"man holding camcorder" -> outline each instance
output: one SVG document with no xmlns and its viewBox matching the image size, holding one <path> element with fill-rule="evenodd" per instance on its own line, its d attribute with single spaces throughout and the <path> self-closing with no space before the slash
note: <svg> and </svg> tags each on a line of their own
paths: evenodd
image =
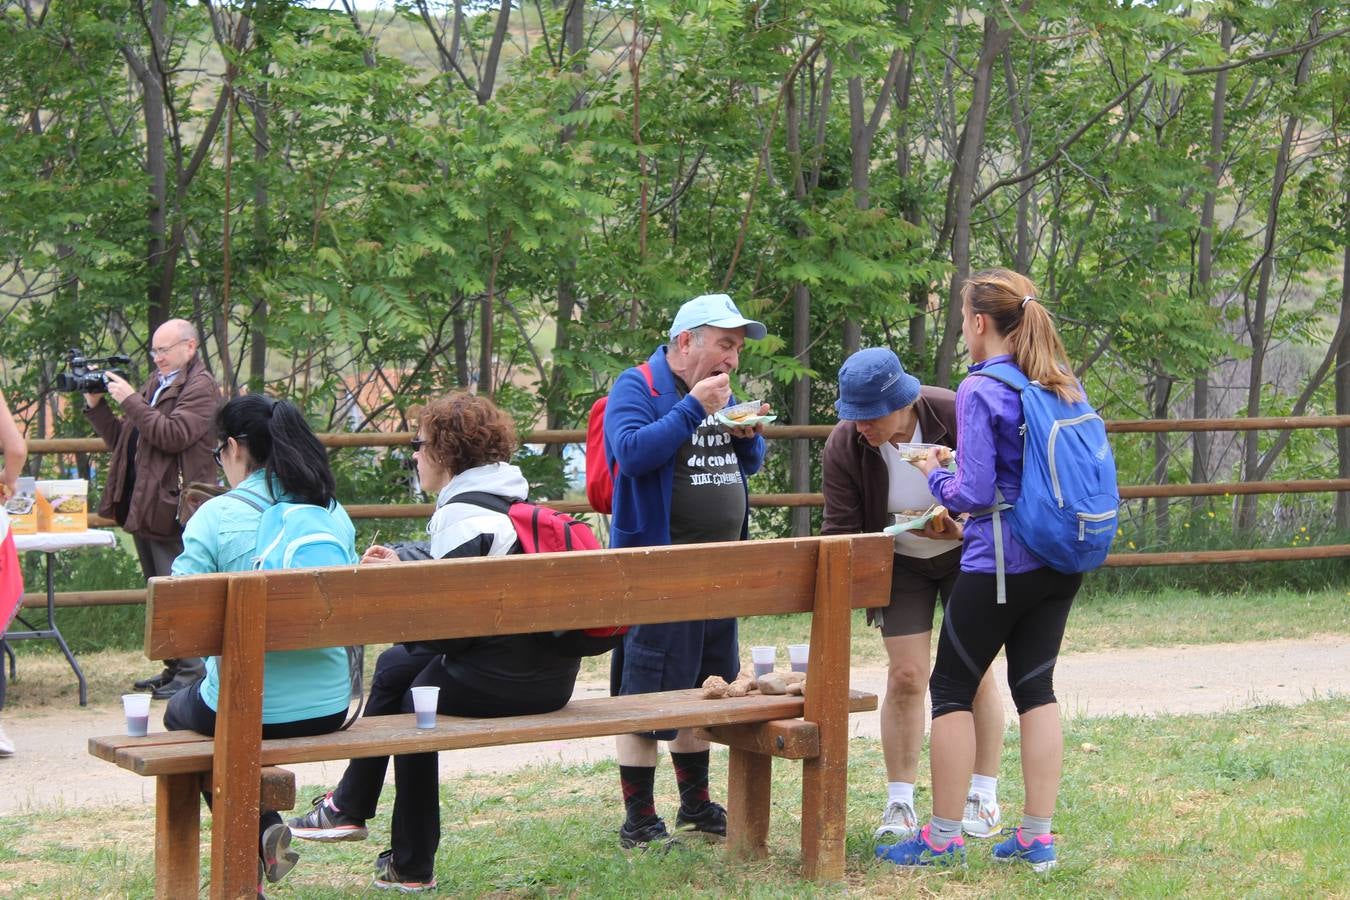
<svg viewBox="0 0 1350 900">
<path fill-rule="evenodd" d="M 217 385 L 196 352 L 199 345 L 196 328 L 185 319 L 168 320 L 153 333 L 150 355 L 157 370 L 139 391 L 112 370 L 101 373 L 105 391 L 84 394 L 86 402 L 84 412 L 112 452 L 98 514 L 112 518 L 133 537 L 144 576 L 169 575 L 172 562 L 182 549 L 179 497 L 185 485 L 194 481 L 217 482 L 212 448 L 214 421 L 220 399 Z M 137 690 L 152 689 L 155 699 L 167 699 L 204 674 L 201 658 L 165 660 L 165 669 L 158 676 L 136 682 Z M 104 400 L 105 393 L 122 408 L 120 418 Z"/>
</svg>

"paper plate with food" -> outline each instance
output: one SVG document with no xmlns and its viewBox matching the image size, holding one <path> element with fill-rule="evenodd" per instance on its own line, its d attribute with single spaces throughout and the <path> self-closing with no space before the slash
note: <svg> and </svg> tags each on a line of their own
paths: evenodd
<svg viewBox="0 0 1350 900">
<path fill-rule="evenodd" d="M 932 519 L 945 512 L 945 508 L 937 503 L 927 508 L 904 510 L 893 514 L 895 523 L 883 529 L 884 533 L 894 535 L 902 532 L 921 531 Z"/>
<path fill-rule="evenodd" d="M 748 401 L 720 410 L 715 416 L 717 422 L 726 427 L 751 427 L 761 424 L 767 424 L 776 420 L 777 416 L 772 414 L 762 415 L 758 412 L 762 409 L 763 401 Z"/>
</svg>

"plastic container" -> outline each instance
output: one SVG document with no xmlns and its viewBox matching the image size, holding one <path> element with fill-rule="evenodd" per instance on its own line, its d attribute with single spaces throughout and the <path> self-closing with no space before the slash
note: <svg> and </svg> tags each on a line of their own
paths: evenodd
<svg viewBox="0 0 1350 900">
<path fill-rule="evenodd" d="M 10 531 L 16 534 L 32 534 L 38 532 L 38 510 L 36 478 L 25 476 L 17 479 L 15 494 L 5 502 L 5 508 L 10 518 Z"/>
<path fill-rule="evenodd" d="M 83 479 L 37 481 L 38 507 L 38 530 L 52 532 L 77 532 L 88 530 L 88 512 L 87 505 L 88 483 Z"/>
</svg>

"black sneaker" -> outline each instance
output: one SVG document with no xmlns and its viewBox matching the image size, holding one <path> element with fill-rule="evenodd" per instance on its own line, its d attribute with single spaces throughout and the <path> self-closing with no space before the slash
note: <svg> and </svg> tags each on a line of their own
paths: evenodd
<svg viewBox="0 0 1350 900">
<path fill-rule="evenodd" d="M 261 838 L 260 847 L 260 875 L 264 876 L 268 882 L 276 883 L 293 869 L 299 858 L 298 853 L 289 849 L 292 834 L 284 823 L 277 823 L 268 827 Z"/>
<path fill-rule="evenodd" d="M 133 686 L 136 691 L 152 691 L 162 686 L 172 680 L 175 674 L 174 670 L 166 667 L 158 674 L 145 679 L 138 680 L 133 683 Z"/>
<path fill-rule="evenodd" d="M 619 831 L 620 848 L 627 850 L 635 849 L 650 850 L 667 850 L 676 842 L 669 832 L 663 820 L 658 815 L 638 823 L 624 822 Z"/>
<path fill-rule="evenodd" d="M 676 827 L 677 834 L 689 833 L 711 841 L 724 841 L 726 837 L 727 818 L 725 808 L 717 803 L 710 801 L 694 813 L 688 813 L 682 806 L 677 814 Z"/>
<path fill-rule="evenodd" d="M 293 836 L 303 839 L 324 842 L 355 841 L 367 839 L 368 831 L 364 820 L 349 816 L 326 803 L 333 796 L 330 792 L 313 800 L 311 811 L 302 816 L 290 819 L 289 824 Z"/>
<path fill-rule="evenodd" d="M 437 885 L 434 875 L 428 877 L 424 879 L 410 879 L 397 873 L 392 866 L 392 849 L 382 852 L 377 858 L 375 869 L 376 873 L 373 885 L 376 889 L 392 890 L 404 893 L 416 893 L 434 891 Z"/>
</svg>

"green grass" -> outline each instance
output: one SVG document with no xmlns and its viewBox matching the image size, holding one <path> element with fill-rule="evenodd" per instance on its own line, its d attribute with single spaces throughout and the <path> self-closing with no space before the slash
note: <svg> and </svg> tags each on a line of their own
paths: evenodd
<svg viewBox="0 0 1350 900">
<path fill-rule="evenodd" d="M 1065 776 L 1056 820 L 1061 867 L 1044 876 L 991 863 L 988 842 L 970 842 L 969 868 L 944 874 L 902 872 L 872 861 L 870 835 L 884 796 L 881 753 L 875 740 L 850 741 L 846 884 L 817 886 L 799 880 L 800 765 L 776 765 L 769 859 L 748 863 L 728 861 L 718 848 L 699 846 L 664 856 L 623 854 L 614 837 L 621 812 L 615 764 L 531 767 L 508 775 L 464 777 L 441 786 L 443 835 L 436 870 L 441 896 L 731 896 L 744 897 L 945 895 L 958 897 L 1317 896 L 1345 895 L 1350 881 L 1350 831 L 1341 801 L 1350 789 L 1350 698 L 1330 698 L 1293 708 L 1267 707 L 1216 716 L 1080 719 L 1067 724 Z M 109 810 L 58 810 L 0 819 L 0 874 L 11 897 L 146 896 L 152 892 L 151 805 Z M 374 856 L 387 845 L 389 792 L 367 842 L 326 845 L 298 842 L 302 863 L 270 897 L 381 896 L 368 888 Z M 1008 732 L 1000 789 L 1006 819 L 1015 820 L 1021 795 L 1014 729 Z M 669 817 L 678 802 L 667 762 L 658 772 L 658 808 Z M 726 755 L 713 753 L 715 790 L 724 784 Z M 920 784 L 919 807 L 929 806 L 927 784 Z"/>
</svg>

